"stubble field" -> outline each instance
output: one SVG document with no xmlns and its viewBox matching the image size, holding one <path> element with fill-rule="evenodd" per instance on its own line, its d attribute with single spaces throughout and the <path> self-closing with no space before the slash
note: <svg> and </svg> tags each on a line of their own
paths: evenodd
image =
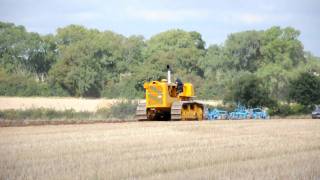
<svg viewBox="0 0 320 180">
<path fill-rule="evenodd" d="M 304 120 L 265 120 L 180 122 L 145 122 L 111 123 L 73 125 L 59 125 L 16 127 L 8 127 L 0 128 L 0 179 L 134 179 L 320 179 L 320 120 L 306 119 Z"/>
</svg>

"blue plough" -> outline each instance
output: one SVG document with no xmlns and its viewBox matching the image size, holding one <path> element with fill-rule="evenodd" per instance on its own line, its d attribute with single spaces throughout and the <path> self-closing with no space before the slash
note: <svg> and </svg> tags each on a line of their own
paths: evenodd
<svg viewBox="0 0 320 180">
<path fill-rule="evenodd" d="M 212 110 L 208 110 L 207 117 L 210 120 L 224 119 L 228 119 L 228 112 L 226 111 L 220 110 L 216 108 Z"/>
<path fill-rule="evenodd" d="M 216 109 L 208 109 L 207 114 L 207 118 L 208 120 L 227 119 L 235 120 L 248 119 L 269 119 L 269 116 L 267 112 L 261 108 L 255 108 L 247 109 L 246 107 L 239 104 L 238 104 L 234 111 L 233 111 L 229 113 L 226 111 L 215 108 Z"/>
</svg>

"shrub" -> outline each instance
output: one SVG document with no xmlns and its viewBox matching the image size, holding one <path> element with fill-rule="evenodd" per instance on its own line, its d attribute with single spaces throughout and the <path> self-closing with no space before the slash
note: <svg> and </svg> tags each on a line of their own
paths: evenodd
<svg viewBox="0 0 320 180">
<path fill-rule="evenodd" d="M 100 109 L 97 111 L 97 115 L 100 117 L 111 118 L 121 119 L 125 119 L 132 118 L 135 114 L 136 109 L 137 105 L 138 104 L 133 101 L 123 101 L 119 103 L 112 106 L 108 109 Z"/>
<path fill-rule="evenodd" d="M 14 74 L 9 75 L 5 73 L 6 72 L 0 70 L 0 96 L 66 96 L 69 94 L 59 86 L 49 86 L 47 83 L 43 82 L 38 82 L 31 78 L 26 76 L 18 75 L 12 75 Z"/>
<path fill-rule="evenodd" d="M 293 104 L 290 106 L 292 114 L 296 114 L 294 115 L 301 114 L 307 114 L 311 112 L 309 108 L 306 106 L 299 104 Z"/>
<path fill-rule="evenodd" d="M 139 87 L 138 83 L 133 79 L 123 79 L 118 83 L 111 83 L 102 90 L 101 95 L 102 97 L 111 98 L 118 97 L 122 98 L 133 99 L 139 97 L 143 97 L 144 93 L 144 91 L 143 90 L 139 90 L 139 88 L 143 87 L 143 85 L 140 86 L 142 87 Z"/>
<path fill-rule="evenodd" d="M 278 103 L 277 105 L 273 107 L 268 110 L 269 115 L 287 116 L 292 115 L 298 115 L 307 114 L 311 112 L 310 108 L 309 108 L 306 106 L 299 104 L 282 104 Z"/>
<path fill-rule="evenodd" d="M 291 111 L 290 105 L 286 104 L 280 104 L 276 105 L 276 106 L 269 109 L 268 111 L 269 115 L 274 116 L 272 115 L 287 116 L 291 114 L 292 114 Z"/>
<path fill-rule="evenodd" d="M 306 72 L 305 73 L 301 73 L 298 78 L 292 81 L 291 82 L 289 88 L 289 95 L 290 99 L 294 100 L 294 101 L 310 108 L 315 105 L 320 103 L 320 77 L 317 76 L 313 74 Z"/>
<path fill-rule="evenodd" d="M 56 111 L 52 109 L 38 108 L 37 109 L 17 110 L 6 110 L 0 111 L 0 119 L 20 120 L 31 119 L 50 119 L 48 120 L 55 119 L 88 119 L 92 117 L 94 117 L 94 113 L 86 112 L 77 112 L 71 109 L 70 110 L 60 111 Z"/>
<path fill-rule="evenodd" d="M 231 85 L 230 87 L 230 91 L 226 96 L 223 101 L 230 101 L 237 102 L 248 107 L 266 106 L 269 107 L 273 105 L 274 104 L 274 100 L 270 98 L 269 92 L 263 86 L 261 79 L 260 79 L 255 75 L 250 73 L 248 74 L 244 74 L 237 78 L 235 80 Z"/>
<path fill-rule="evenodd" d="M 108 108 L 100 109 L 96 113 L 83 111 L 84 112 L 76 112 L 75 110 L 71 109 L 66 110 L 62 111 L 58 111 L 51 109 L 39 108 L 35 109 L 19 110 L 4 110 L 0 111 L 0 119 L 19 120 L 32 119 L 36 120 L 41 119 L 47 120 L 56 119 L 77 119 L 81 120 L 88 119 L 121 119 L 119 120 L 132 119 L 135 114 L 137 104 L 133 101 L 123 101 Z"/>
</svg>

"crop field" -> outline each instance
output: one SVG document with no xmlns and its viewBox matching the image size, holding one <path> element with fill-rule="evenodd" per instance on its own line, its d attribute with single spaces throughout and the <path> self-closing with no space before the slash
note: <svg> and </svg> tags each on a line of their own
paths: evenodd
<svg viewBox="0 0 320 180">
<path fill-rule="evenodd" d="M 102 108 L 109 108 L 113 105 L 118 103 L 122 101 L 126 101 L 126 99 L 115 99 L 93 98 L 85 98 L 63 97 L 10 97 L 0 96 L 0 110 L 6 110 L 11 109 L 20 110 L 29 109 L 42 108 L 51 109 L 59 111 L 67 110 L 68 109 L 72 109 L 78 112 L 81 111 L 94 112 Z M 218 105 L 222 104 L 222 100 L 201 100 L 202 103 L 210 105 Z M 136 101 L 141 101 L 141 99 L 137 99 Z"/>
<path fill-rule="evenodd" d="M 4 110 L 11 109 L 19 110 L 28 109 L 41 108 L 54 109 L 52 110 L 62 111 L 68 109 L 72 109 L 76 111 L 83 111 L 94 112 L 101 108 L 108 108 L 114 104 L 121 101 L 121 99 L 102 99 L 104 98 L 96 99 L 84 98 L 62 97 L 10 97 L 0 96 L 0 110 Z"/>
<path fill-rule="evenodd" d="M 142 122 L 86 124 L 76 125 L 58 125 L 15 127 L 6 127 L 0 128 L 0 179 L 148 179 L 320 179 L 320 121 L 308 119 L 299 120 L 253 120 L 233 121 L 171 122 Z"/>
</svg>

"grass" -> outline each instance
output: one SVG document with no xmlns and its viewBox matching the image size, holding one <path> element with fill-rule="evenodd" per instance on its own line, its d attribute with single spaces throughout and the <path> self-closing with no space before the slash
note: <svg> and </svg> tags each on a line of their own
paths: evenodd
<svg viewBox="0 0 320 180">
<path fill-rule="evenodd" d="M 57 111 L 52 109 L 38 108 L 37 109 L 17 110 L 4 110 L 0 111 L 0 118 L 2 119 L 15 120 L 36 119 L 42 119 L 46 120 L 57 119 L 74 119 L 78 118 L 83 119 L 87 119 L 94 116 L 95 115 L 94 113 L 86 112 L 77 112 L 72 109 L 61 111 Z"/>
<path fill-rule="evenodd" d="M 0 110 L 0 119 L 16 120 L 35 119 L 43 119 L 47 120 L 56 119 L 90 119 L 109 118 L 126 119 L 134 116 L 137 104 L 135 102 L 127 101 L 117 103 L 109 108 L 104 108 L 100 109 L 96 112 L 82 111 L 78 112 L 72 109 L 62 111 L 58 111 L 53 109 L 43 108 L 35 108 L 23 110 L 16 110 L 12 109 L 6 110 Z"/>
<path fill-rule="evenodd" d="M 307 119 L 308 120 L 282 120 L 252 121 L 248 120 L 238 121 L 166 122 L 135 122 L 129 123 L 74 125 L 45 126 L 11 127 L 1 128 L 0 136 L 6 138 L 0 138 L 0 179 L 320 179 L 320 121 Z"/>
<path fill-rule="evenodd" d="M 136 108 L 136 103 L 129 101 L 124 101 L 116 104 L 108 108 L 99 109 L 98 111 L 94 112 L 90 112 L 86 111 L 78 112 L 72 109 L 61 111 L 51 109 L 41 108 L 37 108 L 22 110 L 12 110 L 14 109 L 6 110 L 0 110 L 0 126 L 12 126 L 16 125 L 37 124 L 49 124 L 53 122 L 61 122 L 66 123 L 73 122 L 71 123 L 82 122 L 99 121 L 122 120 L 130 120 L 134 119 L 135 112 Z"/>
</svg>

